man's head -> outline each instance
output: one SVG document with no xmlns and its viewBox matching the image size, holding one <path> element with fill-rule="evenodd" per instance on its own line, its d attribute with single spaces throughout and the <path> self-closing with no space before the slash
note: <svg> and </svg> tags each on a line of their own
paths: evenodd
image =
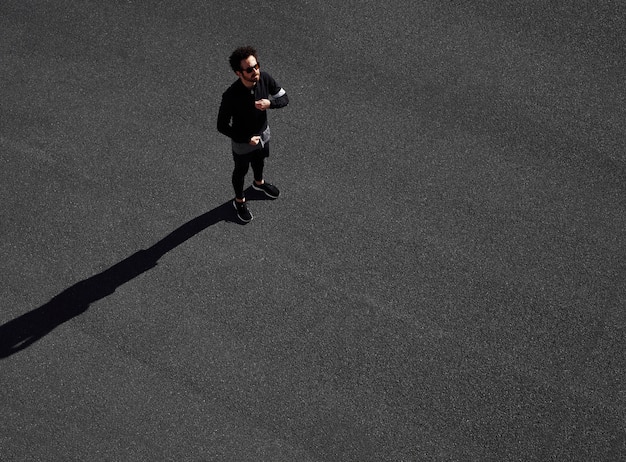
<svg viewBox="0 0 626 462">
<path fill-rule="evenodd" d="M 247 85 L 252 85 L 258 81 L 260 77 L 259 64 L 256 55 L 256 50 L 250 46 L 244 46 L 236 49 L 229 58 L 230 66 L 238 77 Z"/>
</svg>

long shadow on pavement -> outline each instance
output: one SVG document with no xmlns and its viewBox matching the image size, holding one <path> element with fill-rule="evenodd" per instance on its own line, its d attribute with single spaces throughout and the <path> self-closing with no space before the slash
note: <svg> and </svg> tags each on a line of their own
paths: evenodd
<svg viewBox="0 0 626 462">
<path fill-rule="evenodd" d="M 181 226 L 149 248 L 139 251 L 102 272 L 75 284 L 54 297 L 47 303 L 0 326 L 0 358 L 6 358 L 28 347 L 49 333 L 58 326 L 86 311 L 91 304 L 112 294 L 117 288 L 157 265 L 159 259 L 168 252 L 207 228 L 221 221 L 239 223 L 231 199 L 229 201 L 195 218 Z M 261 197 L 249 194 L 248 199 L 261 199 Z"/>
</svg>

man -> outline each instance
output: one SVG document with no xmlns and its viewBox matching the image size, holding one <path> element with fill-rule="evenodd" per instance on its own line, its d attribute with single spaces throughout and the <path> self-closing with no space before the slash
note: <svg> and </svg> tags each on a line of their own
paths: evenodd
<svg viewBox="0 0 626 462">
<path fill-rule="evenodd" d="M 279 189 L 264 180 L 263 173 L 265 160 L 269 155 L 270 130 L 268 125 L 267 110 L 285 107 L 289 101 L 287 94 L 268 73 L 261 72 L 256 50 L 250 46 L 237 48 L 229 58 L 230 65 L 238 78 L 223 94 L 217 120 L 217 128 L 219 132 L 231 138 L 234 167 L 232 175 L 232 182 L 235 192 L 234 206 L 241 221 L 248 222 L 253 218 L 247 207 L 244 192 L 244 180 L 251 165 L 254 177 L 253 188 L 262 192 L 273 200 L 279 196 Z"/>
</svg>

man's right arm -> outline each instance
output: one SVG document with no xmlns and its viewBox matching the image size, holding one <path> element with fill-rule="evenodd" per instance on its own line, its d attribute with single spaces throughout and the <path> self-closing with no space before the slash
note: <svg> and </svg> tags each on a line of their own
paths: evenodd
<svg viewBox="0 0 626 462">
<path fill-rule="evenodd" d="M 260 137 L 254 136 L 251 138 L 241 138 L 234 129 L 232 123 L 234 113 L 233 108 L 235 105 L 229 97 L 225 94 L 224 94 L 219 108 L 217 120 L 217 130 L 237 143 L 248 143 L 252 145 L 258 144 Z"/>
<path fill-rule="evenodd" d="M 224 135 L 232 138 L 234 134 L 231 124 L 232 114 L 228 100 L 227 96 L 223 94 L 221 103 L 219 108 L 217 120 L 217 130 Z"/>
</svg>

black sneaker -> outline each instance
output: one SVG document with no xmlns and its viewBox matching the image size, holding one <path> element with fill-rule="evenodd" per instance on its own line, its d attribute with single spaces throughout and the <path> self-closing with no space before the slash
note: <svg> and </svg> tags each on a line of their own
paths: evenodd
<svg viewBox="0 0 626 462">
<path fill-rule="evenodd" d="M 257 185 L 254 181 L 252 185 L 255 190 L 256 190 L 264 192 L 266 196 L 271 197 L 269 198 L 275 199 L 279 196 L 280 192 L 277 187 L 269 183 L 265 182 L 261 185 Z"/>
<path fill-rule="evenodd" d="M 246 202 L 238 202 L 235 200 L 233 200 L 233 204 L 237 212 L 237 216 L 241 221 L 246 223 L 252 221 L 253 217 L 249 210 L 248 210 Z"/>
</svg>

